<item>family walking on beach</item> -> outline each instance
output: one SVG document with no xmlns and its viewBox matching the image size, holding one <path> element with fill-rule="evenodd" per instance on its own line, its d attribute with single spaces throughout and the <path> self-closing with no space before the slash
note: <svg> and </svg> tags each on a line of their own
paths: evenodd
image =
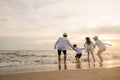
<svg viewBox="0 0 120 80">
<path fill-rule="evenodd" d="M 61 62 L 61 52 L 63 52 L 64 56 L 64 64 L 66 67 L 66 61 L 67 55 L 66 57 L 67 53 L 67 50 L 69 47 L 73 49 L 76 53 L 76 54 L 75 58 L 77 63 L 78 63 L 78 68 L 80 64 L 80 59 L 82 55 L 82 50 L 85 50 L 87 52 L 88 56 L 88 62 L 90 62 L 90 61 L 89 57 L 91 53 L 94 63 L 95 61 L 95 60 L 93 52 L 95 47 L 97 46 L 99 49 L 97 53 L 98 59 L 99 57 L 100 62 L 103 62 L 103 59 L 101 54 L 106 50 L 106 46 L 104 45 L 107 45 L 112 46 L 110 44 L 102 43 L 104 42 L 100 41 L 98 37 L 96 36 L 93 38 L 95 42 L 95 44 L 91 41 L 89 37 L 84 38 L 86 39 L 86 42 L 84 44 L 84 48 L 80 48 L 75 44 L 72 45 L 67 37 L 68 36 L 66 32 L 65 34 L 64 32 L 63 37 L 59 37 L 59 38 L 56 42 L 54 46 L 54 50 L 55 49 L 57 48 L 58 58 L 58 64 L 60 69 L 61 67 L 60 68 Z"/>
</svg>

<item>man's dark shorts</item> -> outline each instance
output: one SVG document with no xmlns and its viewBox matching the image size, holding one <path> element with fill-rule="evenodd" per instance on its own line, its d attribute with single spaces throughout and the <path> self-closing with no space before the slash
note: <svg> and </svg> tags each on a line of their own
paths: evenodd
<svg viewBox="0 0 120 80">
<path fill-rule="evenodd" d="M 58 50 L 58 54 L 60 57 L 61 53 L 62 51 L 64 55 L 66 55 L 67 53 L 67 51 L 66 50 Z"/>
</svg>

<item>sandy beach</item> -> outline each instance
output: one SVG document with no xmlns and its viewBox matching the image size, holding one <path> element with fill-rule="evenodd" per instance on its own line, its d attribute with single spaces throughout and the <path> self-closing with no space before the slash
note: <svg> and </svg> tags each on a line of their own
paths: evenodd
<svg viewBox="0 0 120 80">
<path fill-rule="evenodd" d="M 88 69 L 84 69 L 68 70 L 63 70 L 53 71 L 37 72 L 22 73 L 8 74 L 4 75 L 0 75 L 0 80 L 120 80 L 120 67 L 115 67 L 117 68 L 100 68 Z"/>
<path fill-rule="evenodd" d="M 66 69 L 64 64 L 61 65 L 61 69 L 59 71 L 58 65 L 56 64 L 37 65 L 29 66 L 7 67 L 1 67 L 0 70 L 0 80 L 120 80 L 120 61 L 114 60 L 116 61 L 106 61 L 101 64 L 96 62 L 97 63 L 92 63 L 92 61 L 89 65 L 86 61 L 86 63 L 82 63 L 81 68 L 76 68 L 76 64 L 75 63 L 73 64 L 67 64 L 66 67 L 67 67 Z"/>
</svg>

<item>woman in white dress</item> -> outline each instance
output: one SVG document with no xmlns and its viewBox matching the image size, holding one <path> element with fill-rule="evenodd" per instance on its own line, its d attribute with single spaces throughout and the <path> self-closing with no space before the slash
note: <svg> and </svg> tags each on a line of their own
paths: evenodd
<svg viewBox="0 0 120 80">
<path fill-rule="evenodd" d="M 94 63 L 95 61 L 94 54 L 93 53 L 95 46 L 92 41 L 91 41 L 89 37 L 86 37 L 86 41 L 84 45 L 84 47 L 88 54 L 88 62 L 90 62 L 89 55 L 90 57 L 90 52 L 93 58 Z"/>
<path fill-rule="evenodd" d="M 103 59 L 101 55 L 105 50 L 106 52 L 106 45 L 112 46 L 109 44 L 103 43 L 103 42 L 99 40 L 97 36 L 96 35 L 93 39 L 95 40 L 95 47 L 96 45 L 99 49 L 97 53 L 97 55 L 101 62 L 103 61 Z"/>
</svg>

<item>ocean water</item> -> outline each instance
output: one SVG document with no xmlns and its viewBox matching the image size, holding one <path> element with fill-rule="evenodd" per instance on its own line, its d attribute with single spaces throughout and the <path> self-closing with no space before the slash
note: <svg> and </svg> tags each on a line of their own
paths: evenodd
<svg viewBox="0 0 120 80">
<path fill-rule="evenodd" d="M 55 50 L 0 50 L 0 67 L 16 66 L 34 65 L 49 64 L 57 64 L 58 60 L 57 55 L 57 51 Z M 106 51 L 102 54 L 103 58 L 105 61 L 112 60 L 120 60 L 120 49 L 107 49 L 107 51 Z M 75 57 L 74 59 L 75 53 L 73 50 L 69 50 L 67 56 L 67 63 L 70 64 L 74 63 L 75 61 Z M 83 57 L 82 55 L 81 59 L 83 62 L 86 61 L 87 57 L 87 52 L 86 54 L 84 50 L 83 52 Z M 95 51 L 94 53 L 96 61 L 99 61 Z M 63 61 L 63 55 L 61 57 L 62 59 L 62 63 Z M 92 62 L 92 58 L 90 56 L 90 58 Z"/>
</svg>

